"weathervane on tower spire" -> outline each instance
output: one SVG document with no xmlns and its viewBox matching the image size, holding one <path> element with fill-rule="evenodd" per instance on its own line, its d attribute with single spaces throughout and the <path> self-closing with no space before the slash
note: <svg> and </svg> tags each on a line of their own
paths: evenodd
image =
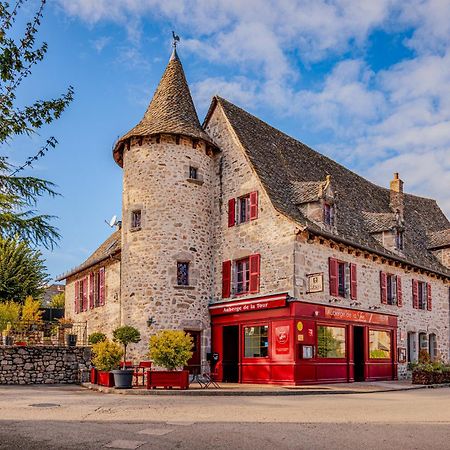
<svg viewBox="0 0 450 450">
<path fill-rule="evenodd" d="M 174 48 L 175 49 L 176 49 L 177 43 L 178 42 L 180 42 L 180 37 L 178 35 L 177 36 L 173 30 L 172 32 L 173 40 L 172 44 Z"/>
</svg>

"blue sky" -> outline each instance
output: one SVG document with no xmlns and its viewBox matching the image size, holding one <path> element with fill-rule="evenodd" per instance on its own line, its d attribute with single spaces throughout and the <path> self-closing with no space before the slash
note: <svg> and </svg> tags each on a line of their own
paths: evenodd
<svg viewBox="0 0 450 450">
<path fill-rule="evenodd" d="M 55 276 L 81 263 L 112 231 L 103 221 L 121 213 L 121 170 L 111 158 L 112 143 L 140 120 L 168 61 L 171 49 L 171 30 L 175 29 L 182 39 L 179 51 L 201 120 L 207 110 L 211 96 L 217 93 L 323 153 L 381 185 L 387 186 L 394 170 L 400 172 L 408 192 L 435 198 L 446 213 L 450 215 L 450 8 L 450 0 L 388 0 L 366 1 L 344 0 L 107 0 L 55 0 L 48 3 L 39 37 L 49 43 L 48 55 L 23 85 L 20 92 L 21 101 L 59 95 L 70 83 L 75 89 L 75 100 L 60 119 L 31 140 L 19 139 L 3 150 L 16 163 L 23 161 L 51 134 L 57 137 L 60 145 L 37 164 L 30 173 L 56 182 L 62 197 L 42 200 L 38 206 L 40 211 L 58 216 L 54 222 L 60 230 L 62 239 L 58 248 L 44 252 L 50 274 Z M 32 10 L 33 0 L 22 13 Z"/>
</svg>

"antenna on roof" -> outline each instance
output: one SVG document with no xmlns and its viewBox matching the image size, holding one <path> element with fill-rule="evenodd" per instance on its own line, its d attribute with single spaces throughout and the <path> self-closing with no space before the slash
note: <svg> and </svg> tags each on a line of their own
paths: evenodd
<svg viewBox="0 0 450 450">
<path fill-rule="evenodd" d="M 173 40 L 172 44 L 175 49 L 176 49 L 177 43 L 178 42 L 180 42 L 180 37 L 178 35 L 177 36 L 173 30 L 172 32 Z"/>
<path fill-rule="evenodd" d="M 116 227 L 120 228 L 122 223 L 119 219 L 118 221 L 116 214 L 115 216 L 114 214 L 110 220 L 110 221 L 105 220 L 105 224 L 106 222 L 111 228 Z"/>
</svg>

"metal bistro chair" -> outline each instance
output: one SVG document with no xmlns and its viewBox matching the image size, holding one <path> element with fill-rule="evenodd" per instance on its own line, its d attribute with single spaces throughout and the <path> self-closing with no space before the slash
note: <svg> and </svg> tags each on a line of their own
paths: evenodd
<svg viewBox="0 0 450 450">
<path fill-rule="evenodd" d="M 138 386 L 139 384 L 139 378 L 142 378 L 142 386 L 146 385 L 145 384 L 145 378 L 147 370 L 151 370 L 150 369 L 152 365 L 152 361 L 141 361 L 138 366 L 135 367 L 134 373 L 133 375 L 135 379 L 135 385 Z"/>
<path fill-rule="evenodd" d="M 133 362 L 131 361 L 125 361 L 125 364 L 122 360 L 120 363 L 120 368 L 123 369 L 123 368 L 128 369 L 132 369 L 133 367 Z"/>
<path fill-rule="evenodd" d="M 215 366 L 212 370 L 211 368 L 209 372 L 204 372 L 202 375 L 202 383 L 201 388 L 205 389 L 209 388 L 211 385 L 215 388 L 220 388 L 220 386 L 216 381 L 218 377 L 218 371 L 216 367 Z"/>
</svg>

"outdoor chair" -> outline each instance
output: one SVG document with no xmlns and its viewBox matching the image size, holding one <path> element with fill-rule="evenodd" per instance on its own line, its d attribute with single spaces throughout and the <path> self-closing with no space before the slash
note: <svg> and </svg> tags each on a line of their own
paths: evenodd
<svg viewBox="0 0 450 450">
<path fill-rule="evenodd" d="M 125 365 L 124 362 L 122 362 L 124 361 L 120 362 L 120 368 L 123 369 L 123 368 L 128 369 L 132 369 L 133 367 L 133 362 L 131 361 L 125 361 Z"/>
<path fill-rule="evenodd" d="M 137 387 L 139 384 L 139 378 L 142 378 L 142 386 L 146 385 L 145 384 L 145 378 L 147 370 L 151 370 L 150 369 L 152 365 L 152 361 L 141 361 L 137 367 L 135 367 L 133 377 L 134 375 L 135 383 L 134 383 Z"/>
<path fill-rule="evenodd" d="M 220 388 L 220 386 L 216 381 L 218 377 L 218 373 L 217 369 L 213 369 L 208 372 L 204 372 L 202 375 L 202 379 L 201 388 L 206 389 L 212 385 L 215 388 Z"/>
</svg>

